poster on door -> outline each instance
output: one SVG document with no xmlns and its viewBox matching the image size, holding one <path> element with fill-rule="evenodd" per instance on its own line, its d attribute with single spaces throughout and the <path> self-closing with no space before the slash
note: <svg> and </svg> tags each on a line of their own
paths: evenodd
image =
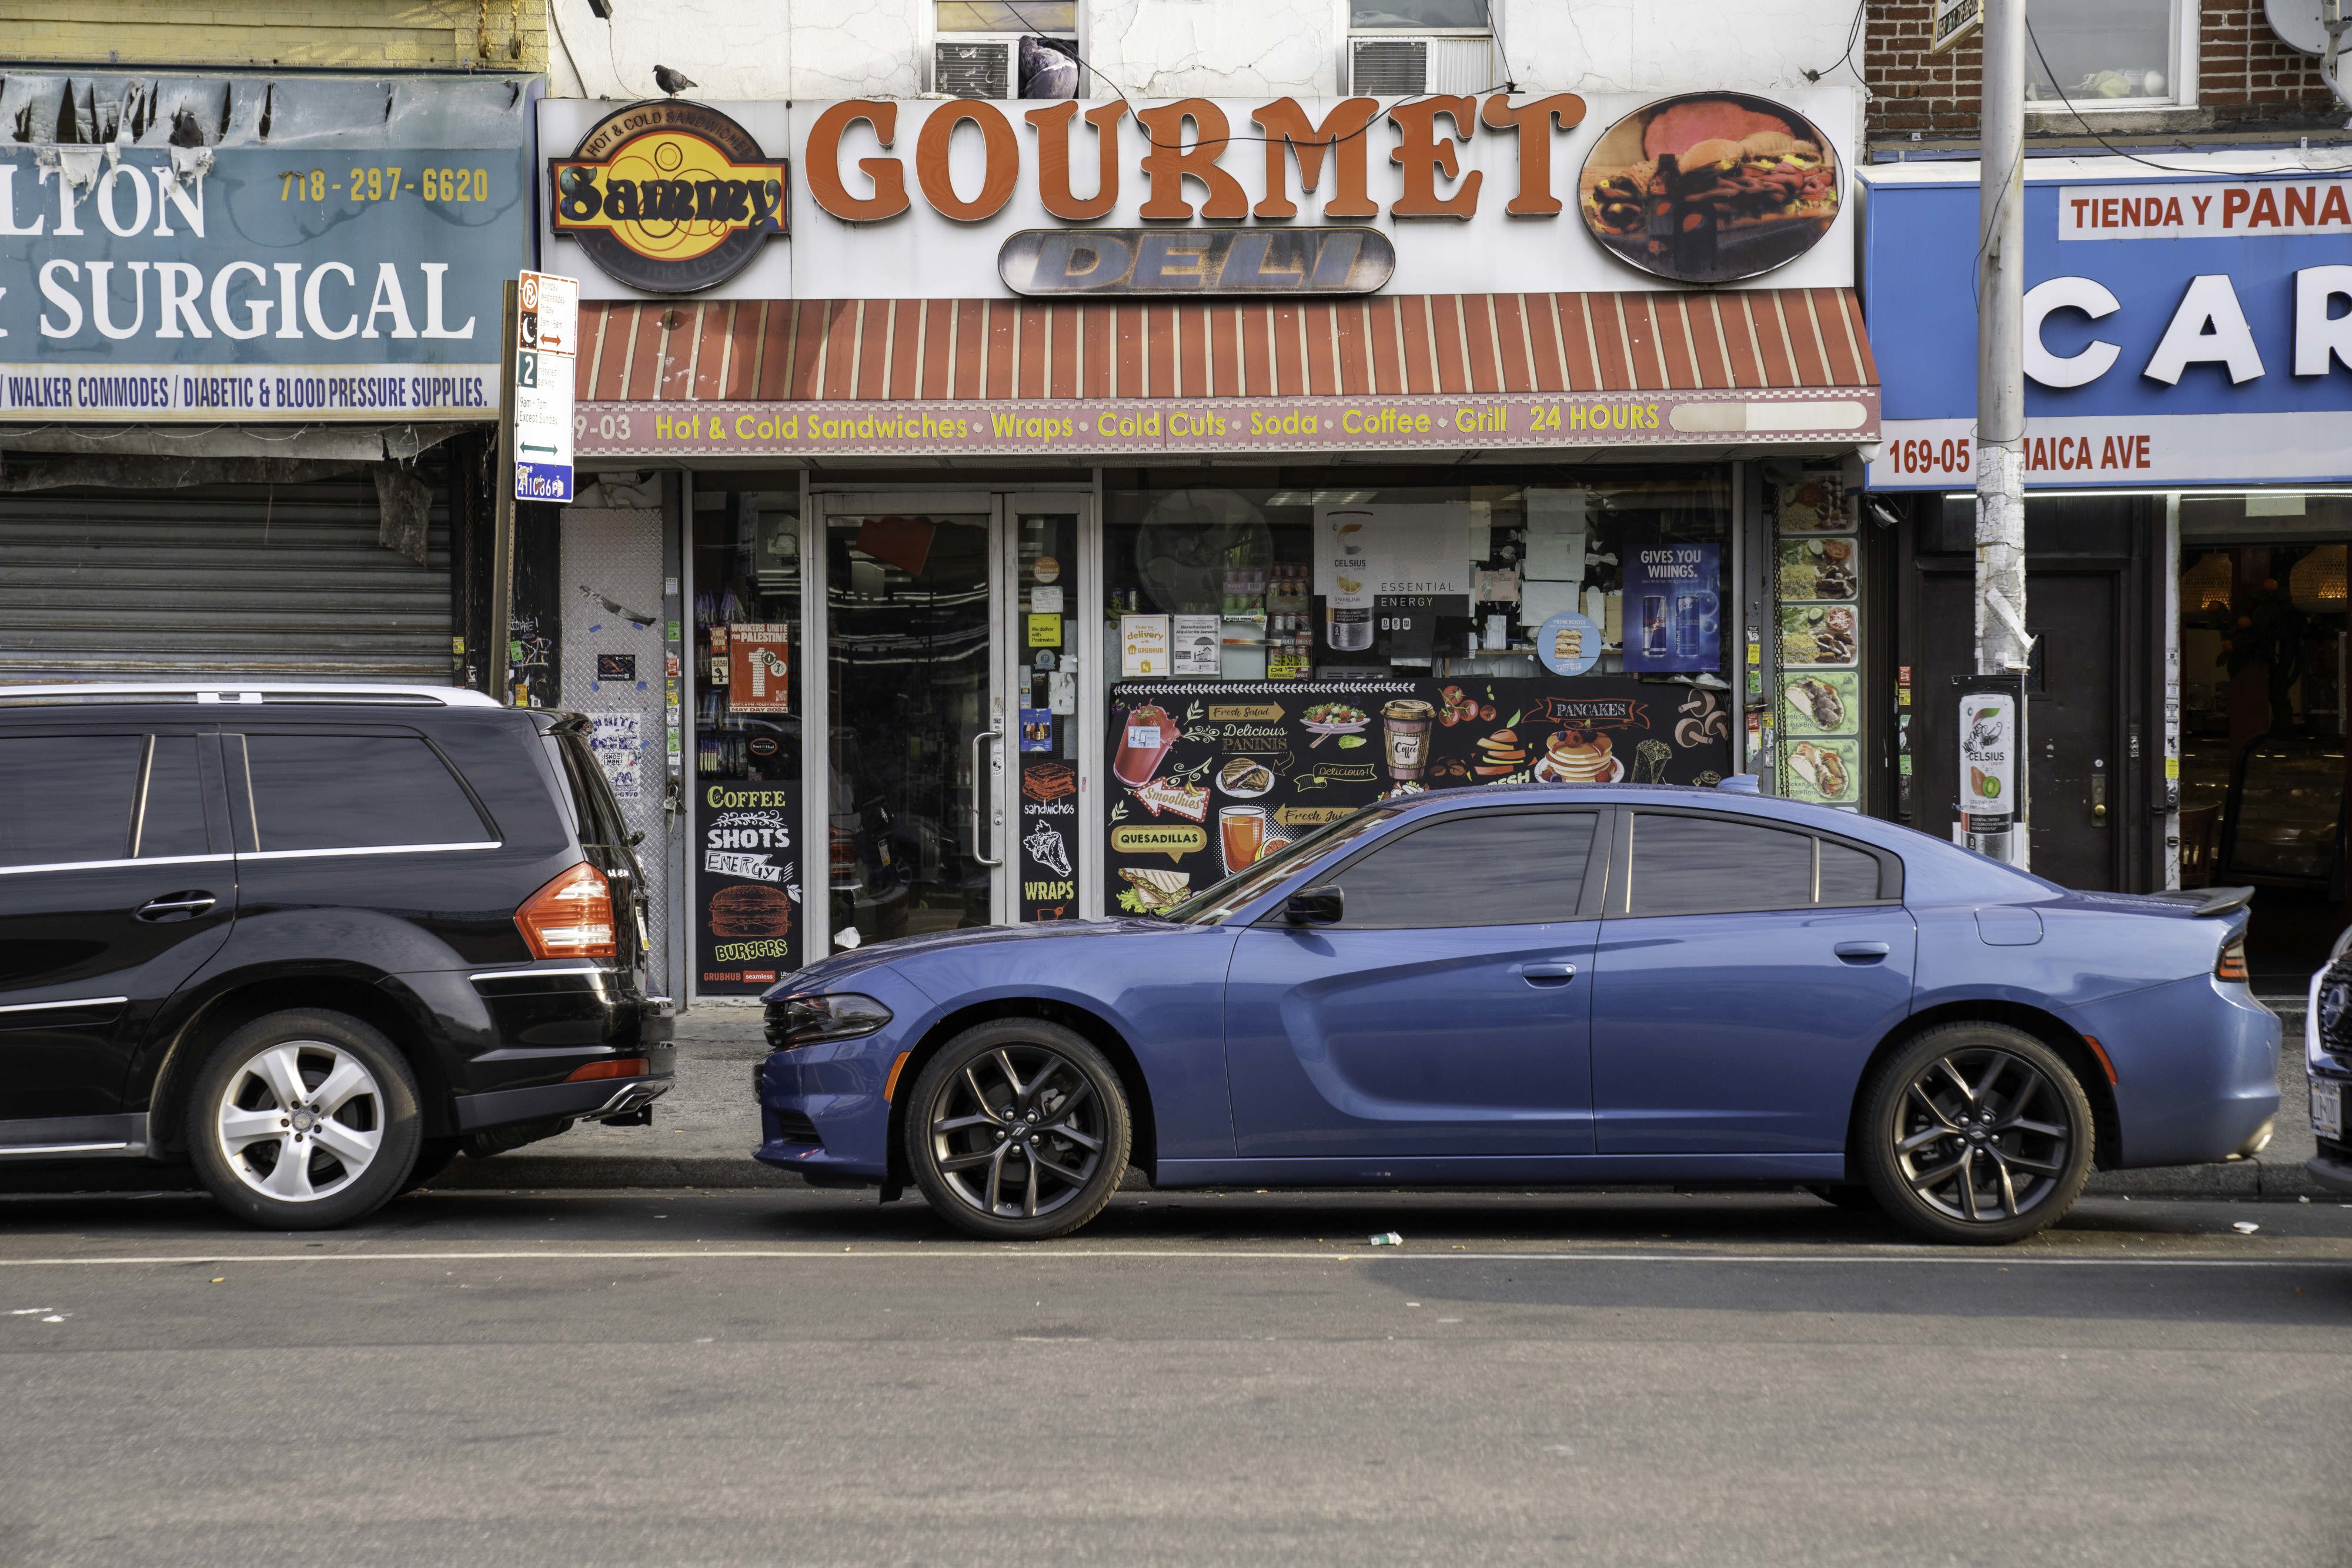
<svg viewBox="0 0 2352 1568">
<path fill-rule="evenodd" d="M 1427 790 L 1500 783 L 1717 783 L 1731 767 L 1729 692 L 1589 674 L 1579 678 L 1241 682 L 1119 681 L 1111 688 L 1107 821 L 1108 908 L 1134 915 L 1161 911 L 1248 867 L 1297 838 L 1375 801 Z"/>
<path fill-rule="evenodd" d="M 1662 544 L 1631 549 L 1623 568 L 1623 668 L 1630 673 L 1696 673 L 1720 670 L 1720 602 L 1718 590 L 1718 544 Z"/>
<path fill-rule="evenodd" d="M 1020 756 L 1017 809 L 1019 919 L 1024 923 L 1071 919 L 1076 917 L 1078 883 L 1078 783 L 1074 764 L 1048 753 L 1025 752 Z M 1047 715 L 1049 726 L 1076 724 L 1076 717 Z"/>
<path fill-rule="evenodd" d="M 796 847 L 799 790 L 795 780 L 705 782 L 695 794 L 698 988 L 706 995 L 755 995 L 800 967 L 802 884 Z"/>
<path fill-rule="evenodd" d="M 729 707 L 734 714 L 790 712 L 789 669 L 793 627 L 786 623 L 732 623 L 727 629 L 726 642 L 729 653 Z"/>
</svg>

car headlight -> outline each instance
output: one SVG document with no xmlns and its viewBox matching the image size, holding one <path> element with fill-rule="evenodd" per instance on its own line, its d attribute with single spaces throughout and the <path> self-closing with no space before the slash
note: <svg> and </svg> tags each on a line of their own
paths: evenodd
<svg viewBox="0 0 2352 1568">
<path fill-rule="evenodd" d="M 888 1023 L 893 1016 L 888 1009 L 874 998 L 855 994 L 797 994 L 770 1002 L 765 1014 L 765 1034 L 771 1051 L 793 1049 L 822 1042 L 854 1039 L 877 1031 Z"/>
</svg>

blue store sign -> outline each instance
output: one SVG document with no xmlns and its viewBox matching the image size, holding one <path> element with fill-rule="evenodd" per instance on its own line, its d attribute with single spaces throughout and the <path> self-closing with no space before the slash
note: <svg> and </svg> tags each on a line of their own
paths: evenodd
<svg viewBox="0 0 2352 1568">
<path fill-rule="evenodd" d="M 0 146 L 0 420 L 60 422 L 183 420 L 222 422 L 496 418 L 502 282 L 530 264 L 530 83 L 524 78 L 200 78 L 12 77 L 11 103 L 24 93 L 30 124 L 73 128 L 85 141 Z"/>
<path fill-rule="evenodd" d="M 2240 178 L 2221 173 L 2118 175 L 2031 172 L 2025 192 L 2027 481 L 2032 487 L 2340 483 L 2352 476 L 2352 178 Z M 1974 483 L 1976 166 L 1910 164 L 1866 172 L 1864 307 L 1884 382 L 1884 447 L 1868 470 L 1873 489 L 1963 489 Z"/>
</svg>

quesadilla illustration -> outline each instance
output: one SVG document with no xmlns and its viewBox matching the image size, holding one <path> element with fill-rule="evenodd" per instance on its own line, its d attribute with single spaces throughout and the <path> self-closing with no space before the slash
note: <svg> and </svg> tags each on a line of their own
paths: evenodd
<svg viewBox="0 0 2352 1568">
<path fill-rule="evenodd" d="M 1190 894 L 1191 873 L 1171 870 L 1146 868 L 1120 868 L 1120 875 L 1131 884 L 1141 910 L 1150 913 L 1171 906 L 1181 902 Z"/>
</svg>

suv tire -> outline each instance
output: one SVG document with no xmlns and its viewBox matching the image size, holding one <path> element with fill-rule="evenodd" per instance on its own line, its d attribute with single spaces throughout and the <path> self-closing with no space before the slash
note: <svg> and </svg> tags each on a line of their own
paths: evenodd
<svg viewBox="0 0 2352 1568">
<path fill-rule="evenodd" d="M 2073 1069 L 2047 1044 L 2012 1027 L 1989 1022 L 1958 1022 L 1930 1029 L 1895 1051 L 1873 1074 L 1866 1088 L 1859 1153 L 1862 1173 L 1880 1204 L 1897 1223 L 1923 1239 L 1949 1244 L 2001 1244 L 2028 1238 L 2061 1218 L 2077 1199 L 2094 1162 L 2095 1120 L 2089 1102 Z"/>
<path fill-rule="evenodd" d="M 1130 1114 L 1118 1074 L 1093 1045 L 1067 1028 L 1036 1019 L 1006 1019 L 981 1024 L 956 1036 L 924 1067 L 908 1099 L 905 1133 L 908 1165 L 933 1211 L 971 1234 L 992 1239 L 1043 1239 L 1071 1233 L 1095 1218 L 1109 1202 L 1127 1169 L 1131 1140 Z"/>
<path fill-rule="evenodd" d="M 250 1224 L 278 1229 L 328 1228 L 349 1223 L 373 1211 L 404 1188 L 418 1155 L 423 1132 L 415 1079 L 402 1053 L 376 1029 L 347 1013 L 305 1009 L 273 1012 L 238 1028 L 215 1047 L 196 1079 L 185 1123 L 193 1164 L 217 1203 Z"/>
</svg>

